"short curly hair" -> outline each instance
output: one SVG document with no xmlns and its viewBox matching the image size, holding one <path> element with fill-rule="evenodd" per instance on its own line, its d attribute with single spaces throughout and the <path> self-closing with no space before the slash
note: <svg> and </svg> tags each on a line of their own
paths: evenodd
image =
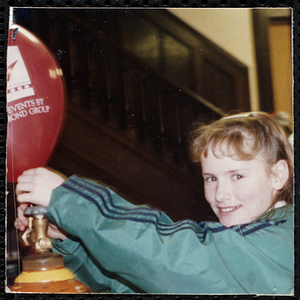
<svg viewBox="0 0 300 300">
<path fill-rule="evenodd" d="M 254 158 L 260 153 L 262 153 L 267 163 L 267 171 L 270 172 L 272 166 L 276 164 L 279 160 L 286 160 L 289 170 L 289 178 L 281 191 L 279 192 L 274 200 L 273 205 L 280 200 L 284 200 L 289 204 L 293 203 L 293 151 L 291 146 L 283 129 L 270 114 L 263 112 L 248 112 L 227 116 L 209 125 L 200 126 L 192 132 L 191 138 L 192 140 L 190 147 L 190 155 L 193 162 L 200 163 L 202 157 L 207 157 L 208 149 L 211 149 L 216 157 L 225 156 L 229 156 L 235 159 L 242 160 L 250 160 Z M 218 155 L 216 152 L 217 146 L 223 146 L 218 148 Z M 220 154 L 219 149 L 223 149 Z"/>
</svg>

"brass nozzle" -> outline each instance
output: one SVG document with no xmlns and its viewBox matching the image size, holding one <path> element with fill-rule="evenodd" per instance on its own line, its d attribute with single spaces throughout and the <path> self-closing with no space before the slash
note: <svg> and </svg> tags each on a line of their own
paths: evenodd
<svg viewBox="0 0 300 300">
<path fill-rule="evenodd" d="M 27 212 L 29 223 L 28 227 L 21 237 L 21 241 L 27 246 L 34 246 L 37 251 L 47 251 L 52 248 L 52 244 L 51 239 L 47 236 L 48 220 L 45 214 L 45 209 L 42 207 L 30 207 Z"/>
</svg>

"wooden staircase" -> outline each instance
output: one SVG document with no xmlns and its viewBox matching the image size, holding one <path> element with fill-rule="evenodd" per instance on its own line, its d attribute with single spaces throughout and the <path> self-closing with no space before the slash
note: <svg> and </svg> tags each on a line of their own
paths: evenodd
<svg viewBox="0 0 300 300">
<path fill-rule="evenodd" d="M 200 120 L 203 124 L 219 118 L 227 111 L 249 109 L 247 71 L 245 67 L 202 37 L 166 11 L 124 10 L 104 10 L 100 12 L 96 10 L 44 10 L 30 9 L 26 16 L 16 12 L 16 22 L 40 37 L 54 53 L 64 72 L 68 94 L 66 119 L 58 145 L 49 162 L 50 166 L 68 175 L 76 174 L 98 180 L 112 187 L 128 200 L 137 204 L 145 204 L 162 209 L 175 221 L 184 218 L 190 218 L 197 221 L 214 219 L 213 213 L 204 199 L 201 170 L 189 161 L 188 146 L 188 137 L 194 123 Z M 149 40 L 151 47 L 147 48 L 140 44 L 141 37 Z M 228 83 L 222 95 L 222 87 L 218 82 L 224 77 Z M 176 55 L 179 51 L 185 59 L 179 61 Z M 216 89 L 207 86 L 208 79 Z M 205 77 L 205 70 L 209 73 L 210 79 Z"/>
</svg>

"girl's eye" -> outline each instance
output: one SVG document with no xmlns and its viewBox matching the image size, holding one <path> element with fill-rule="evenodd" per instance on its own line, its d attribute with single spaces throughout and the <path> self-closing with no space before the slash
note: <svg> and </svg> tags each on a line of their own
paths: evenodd
<svg viewBox="0 0 300 300">
<path fill-rule="evenodd" d="M 204 178 L 205 182 L 209 182 L 209 183 L 213 182 L 217 180 L 216 177 L 208 177 Z"/>
<path fill-rule="evenodd" d="M 238 174 L 234 175 L 233 176 L 234 181 L 235 180 L 239 180 L 243 178 L 243 176 Z"/>
</svg>

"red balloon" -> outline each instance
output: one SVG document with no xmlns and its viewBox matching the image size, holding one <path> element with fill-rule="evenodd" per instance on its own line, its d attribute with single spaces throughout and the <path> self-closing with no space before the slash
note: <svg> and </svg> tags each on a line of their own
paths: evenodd
<svg viewBox="0 0 300 300">
<path fill-rule="evenodd" d="M 25 29 L 18 25 L 12 25 L 9 30 L 9 34 L 7 56 L 7 115 L 8 119 L 7 130 L 7 181 L 12 182 L 16 182 L 18 177 L 25 170 L 42 166 L 46 164 L 54 148 L 59 136 L 60 130 L 62 126 L 65 108 L 65 86 L 62 71 L 54 57 L 44 44 L 35 36 Z"/>
</svg>

